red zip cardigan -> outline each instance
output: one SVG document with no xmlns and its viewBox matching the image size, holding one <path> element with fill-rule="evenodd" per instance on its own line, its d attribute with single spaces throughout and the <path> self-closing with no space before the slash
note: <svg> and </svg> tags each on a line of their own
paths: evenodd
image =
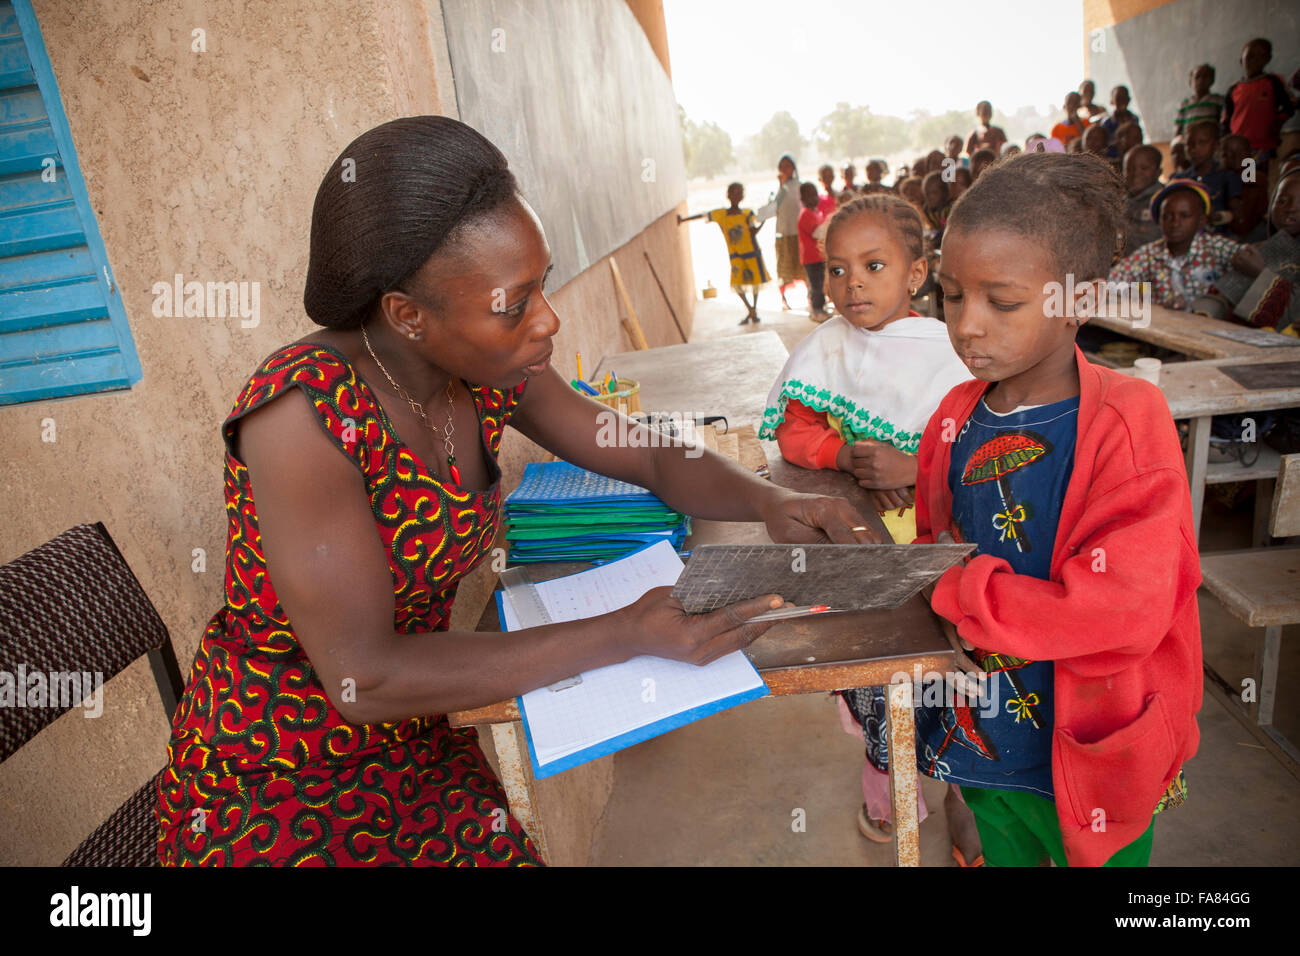
<svg viewBox="0 0 1300 956">
<path fill-rule="evenodd" d="M 1202 652 L 1196 592 L 1201 579 L 1186 472 L 1175 426 L 1162 393 L 1154 385 L 1087 362 L 1076 346 L 1080 398 L 1074 465 L 1062 507 L 1048 581 L 1014 573 L 1006 560 L 982 554 L 949 570 L 938 581 L 931 602 L 936 613 L 954 623 L 960 636 L 976 647 L 1029 659 L 1054 661 L 1055 722 L 1052 745 L 1053 791 L 1067 859 L 1071 865 L 1100 865 L 1143 833 L 1164 790 L 1197 748 L 1199 732 L 1195 717 L 1202 700 Z M 951 389 L 927 425 L 918 449 L 917 543 L 932 543 L 938 530 L 950 529 L 952 496 L 947 480 L 952 442 L 990 384 L 975 379 Z"/>
</svg>

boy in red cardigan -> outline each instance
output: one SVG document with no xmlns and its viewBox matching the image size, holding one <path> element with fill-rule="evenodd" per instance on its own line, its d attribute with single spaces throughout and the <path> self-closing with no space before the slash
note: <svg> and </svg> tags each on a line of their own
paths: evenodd
<svg viewBox="0 0 1300 956">
<path fill-rule="evenodd" d="M 952 209 L 939 274 L 951 344 L 977 379 L 951 389 L 926 427 L 918 450 L 917 542 L 955 539 L 977 542 L 975 556 L 941 576 L 931 594 L 932 607 L 989 680 L 978 704 L 918 708 L 918 750 L 923 771 L 961 785 L 990 865 L 1147 865 L 1156 813 L 1185 795 L 1181 767 L 1196 751 L 1202 686 L 1200 633 L 1196 597 L 1200 573 L 1182 452 L 1168 407 L 1155 385 L 1088 363 L 1073 342 L 1077 329 L 1094 309 L 1124 224 L 1123 186 L 1107 163 L 1087 154 L 1028 153 L 991 167 Z M 1063 298 L 1068 275 L 1077 294 Z"/>
</svg>

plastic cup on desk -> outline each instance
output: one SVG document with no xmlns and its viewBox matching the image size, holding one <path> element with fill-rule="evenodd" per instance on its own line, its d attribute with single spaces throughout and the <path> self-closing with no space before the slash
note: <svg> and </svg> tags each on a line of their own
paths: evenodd
<svg viewBox="0 0 1300 956">
<path fill-rule="evenodd" d="M 1155 358 L 1143 357 L 1135 360 L 1133 364 L 1137 376 L 1158 385 L 1160 376 L 1161 360 Z"/>
</svg>

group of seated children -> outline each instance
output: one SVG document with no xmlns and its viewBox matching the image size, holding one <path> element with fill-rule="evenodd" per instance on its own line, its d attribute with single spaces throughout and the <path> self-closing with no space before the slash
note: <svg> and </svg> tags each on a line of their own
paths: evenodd
<svg viewBox="0 0 1300 956">
<path fill-rule="evenodd" d="M 1212 93 L 1215 69 L 1204 63 L 1190 72 L 1192 94 L 1181 102 L 1174 124 L 1179 133 L 1170 146 L 1175 171 L 1167 184 L 1159 181 L 1159 156 L 1152 146 L 1136 146 L 1122 157 L 1128 193 L 1129 234 L 1124 257 L 1109 273 L 1114 282 L 1150 282 L 1154 303 L 1172 309 L 1192 311 L 1294 336 L 1299 335 L 1300 296 L 1300 156 L 1296 152 L 1276 162 L 1282 126 L 1296 111 L 1283 79 L 1264 71 L 1271 57 L 1270 41 L 1258 37 L 1244 44 L 1241 57 L 1244 76 L 1223 95 Z"/>
</svg>

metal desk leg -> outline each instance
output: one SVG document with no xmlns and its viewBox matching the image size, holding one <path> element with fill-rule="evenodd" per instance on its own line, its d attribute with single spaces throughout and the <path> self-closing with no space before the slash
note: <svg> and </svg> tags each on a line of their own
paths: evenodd
<svg viewBox="0 0 1300 956">
<path fill-rule="evenodd" d="M 520 823 L 536 845 L 543 860 L 549 863 L 550 858 L 545 835 L 539 813 L 534 784 L 523 749 L 519 721 L 491 724 L 493 740 L 510 811 Z"/>
<path fill-rule="evenodd" d="M 919 840 L 917 774 L 913 707 L 913 685 L 910 681 L 888 685 L 888 753 L 892 814 L 895 836 L 897 866 L 919 866 Z"/>
<path fill-rule="evenodd" d="M 1194 537 L 1199 541 L 1199 531 L 1205 494 L 1212 416 L 1201 416 L 1190 420 L 1189 427 L 1188 445 L 1185 458 L 1191 499 Z"/>
</svg>

